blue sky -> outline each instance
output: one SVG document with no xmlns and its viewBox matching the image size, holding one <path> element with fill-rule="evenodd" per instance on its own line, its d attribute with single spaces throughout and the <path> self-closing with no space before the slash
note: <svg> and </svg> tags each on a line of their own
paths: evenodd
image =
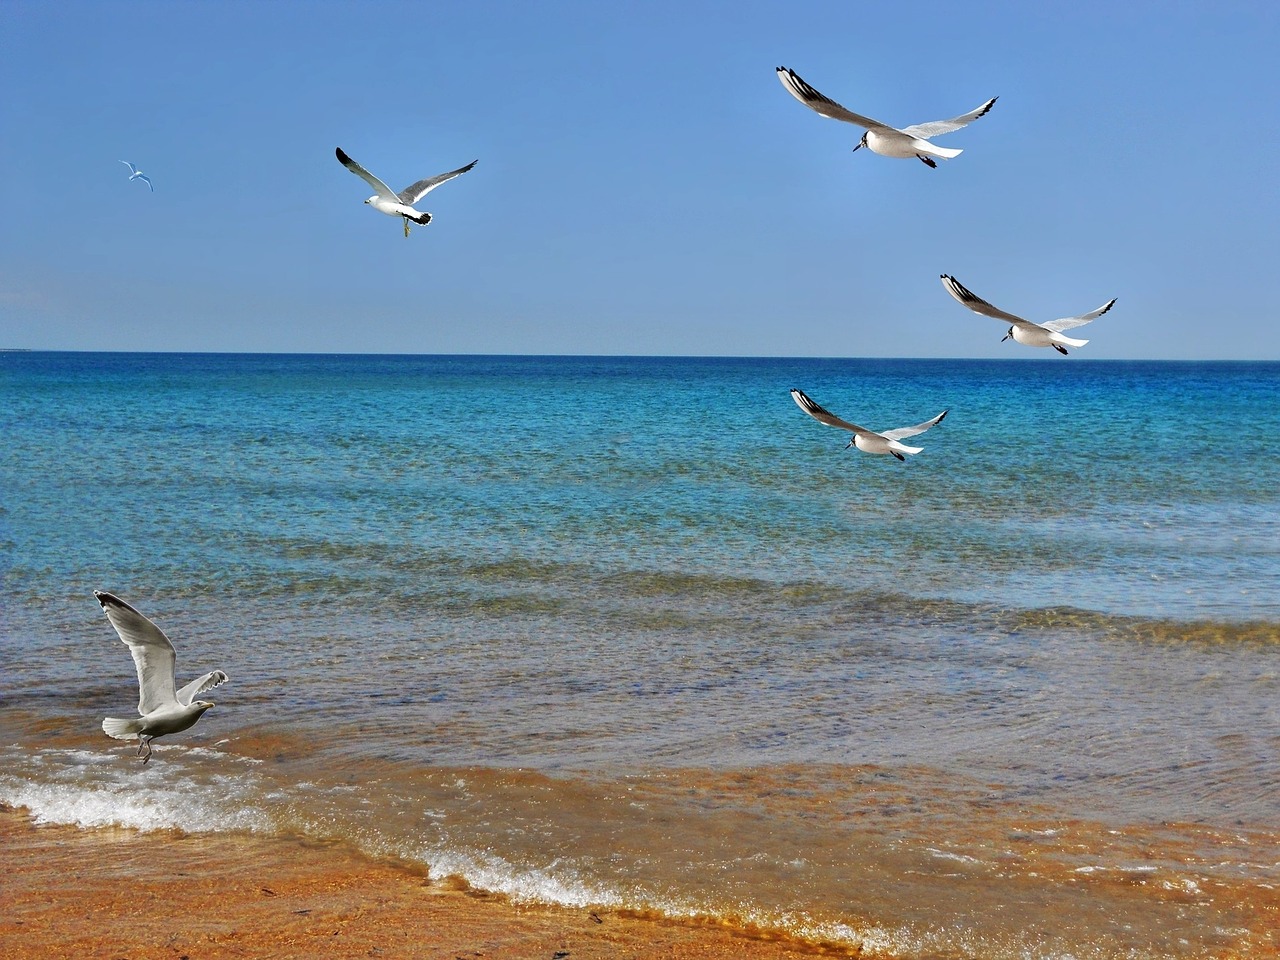
<svg viewBox="0 0 1280 960">
<path fill-rule="evenodd" d="M 1279 249 L 1280 5 L 1273 3 L 599 3 L 61 3 L 0 0 L 0 346 L 58 349 L 978 357 L 1063 358 L 1005 342 L 999 322 L 971 314 L 944 293 L 937 276 L 947 272 L 996 305 L 1038 321 L 1083 312 L 1117 296 L 1116 308 L 1079 334 L 1092 340 L 1076 357 L 1280 359 L 1280 325 L 1273 288 Z M 783 64 L 849 108 L 899 126 L 953 116 L 999 95 L 991 114 L 938 143 L 966 151 L 938 168 L 851 151 L 862 130 L 819 117 L 788 96 L 773 74 Z M 477 168 L 425 198 L 435 221 L 404 239 L 400 223 L 361 204 L 370 191 L 333 158 L 338 145 L 395 188 L 479 158 Z M 120 158 L 140 164 L 157 189 L 129 182 Z"/>
</svg>

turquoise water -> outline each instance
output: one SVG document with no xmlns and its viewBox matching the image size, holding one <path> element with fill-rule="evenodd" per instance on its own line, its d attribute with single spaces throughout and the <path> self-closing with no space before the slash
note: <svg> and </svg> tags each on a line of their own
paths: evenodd
<svg viewBox="0 0 1280 960">
<path fill-rule="evenodd" d="M 517 897 L 729 918 L 908 956 L 1190 956 L 1263 942 L 1249 911 L 1280 881 L 1280 667 L 1280 364 L 755 359 L 270 356 L 0 353 L 0 548 L 3 561 L 0 800 L 64 822 L 319 834 L 410 859 Z M 233 677 L 197 728 L 159 744 L 145 769 L 97 726 L 133 703 L 133 667 L 92 597 L 93 588 L 119 593 L 174 637 L 183 677 L 220 666 Z M 805 416 L 787 396 L 793 386 L 854 423 L 885 430 L 951 411 L 905 463 L 842 449 L 848 437 Z M 992 896 L 1020 905 L 993 916 Z"/>
</svg>

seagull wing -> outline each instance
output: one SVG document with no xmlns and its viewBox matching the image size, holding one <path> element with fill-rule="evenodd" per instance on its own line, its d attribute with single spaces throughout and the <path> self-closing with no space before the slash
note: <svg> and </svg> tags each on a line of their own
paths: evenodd
<svg viewBox="0 0 1280 960">
<path fill-rule="evenodd" d="M 1059 332 L 1086 324 L 1108 312 L 1117 300 L 1113 299 L 1102 306 L 1088 313 L 1074 317 L 1058 319 L 1041 324 L 1045 329 L 1055 332 Z"/>
<path fill-rule="evenodd" d="M 378 196 L 394 202 L 400 202 L 400 197 L 384 183 L 352 159 L 340 148 L 336 148 L 336 157 L 348 170 L 365 180 L 375 191 Z"/>
<path fill-rule="evenodd" d="M 919 124 L 903 128 L 902 132 L 911 136 L 923 139 L 927 139 L 958 130 L 986 114 L 994 104 L 998 98 L 992 98 L 973 111 L 948 120 L 942 120 Z"/>
<path fill-rule="evenodd" d="M 175 651 L 167 636 L 150 620 L 124 601 L 105 591 L 94 591 L 95 596 L 121 639 L 129 648 L 136 666 L 140 686 L 139 713 L 145 716 L 159 707 L 177 704 L 174 679 Z"/>
<path fill-rule="evenodd" d="M 836 416 L 819 405 L 797 388 L 790 391 L 791 396 L 798 406 L 806 413 L 823 424 L 856 433 L 868 434 L 872 432 L 848 422 Z"/>
<path fill-rule="evenodd" d="M 776 68 L 777 75 L 783 86 L 799 101 L 825 117 L 852 123 L 870 129 L 894 129 L 876 120 L 856 114 L 822 94 L 808 84 L 791 69 L 783 67 Z"/>
<path fill-rule="evenodd" d="M 121 160 L 118 162 L 124 163 L 130 170 L 131 174 L 135 174 L 138 172 L 136 167 L 132 163 L 128 161 Z"/>
<path fill-rule="evenodd" d="M 886 431 L 881 434 L 884 438 L 891 440 L 900 440 L 923 433 L 943 420 L 949 411 L 945 409 L 942 413 L 931 419 L 915 426 L 907 427 Z"/>
<path fill-rule="evenodd" d="M 154 192 L 154 187 L 151 180 L 146 174 L 136 173 L 137 178 L 142 180 L 146 182 L 152 192 Z"/>
<path fill-rule="evenodd" d="M 416 182 L 399 193 L 398 198 L 401 202 L 410 206 L 414 204 L 434 188 L 471 170 L 479 160 L 475 160 L 461 168 Z"/>
<path fill-rule="evenodd" d="M 181 705 L 188 706 L 201 694 L 225 682 L 230 678 L 221 670 L 215 670 L 189 683 L 177 692 L 176 698 Z"/>
<path fill-rule="evenodd" d="M 947 291 L 959 302 L 974 312 L 993 318 L 1018 324 L 1027 323 L 1024 319 L 1003 311 L 978 297 L 958 282 L 955 278 L 948 275 L 941 275 L 942 284 Z"/>
</svg>

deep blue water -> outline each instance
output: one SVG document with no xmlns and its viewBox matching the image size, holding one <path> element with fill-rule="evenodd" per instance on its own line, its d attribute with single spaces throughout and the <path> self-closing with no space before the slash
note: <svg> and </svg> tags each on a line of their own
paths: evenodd
<svg viewBox="0 0 1280 960">
<path fill-rule="evenodd" d="M 91 580 L 129 589 L 180 590 L 197 579 L 231 591 L 298 589 L 342 577 L 346 589 L 381 595 L 403 562 L 468 567 L 501 559 L 535 565 L 539 579 L 570 563 L 596 576 L 691 574 L 782 583 L 813 582 L 849 590 L 1035 608 L 1066 606 L 1114 614 L 1227 621 L 1280 619 L 1280 364 L 997 361 L 61 354 L 0 354 L 5 409 L 3 482 L 13 569 L 9 589 L 37 597 L 71 597 Z M 879 430 L 915 423 L 949 408 L 944 423 L 913 441 L 926 450 L 906 464 L 842 449 L 846 436 L 804 416 L 787 395 L 794 385 L 845 418 Z"/>
</svg>

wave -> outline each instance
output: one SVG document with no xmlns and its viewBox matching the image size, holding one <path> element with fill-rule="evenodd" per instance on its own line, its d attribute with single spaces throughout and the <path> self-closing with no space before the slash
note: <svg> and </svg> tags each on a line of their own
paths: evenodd
<svg viewBox="0 0 1280 960">
<path fill-rule="evenodd" d="M 0 775 L 0 803 L 26 809 L 37 823 L 72 824 L 82 828 L 121 827 L 142 831 L 177 830 L 188 832 L 220 832 L 232 830 L 256 833 L 271 833 L 271 818 L 254 801 L 255 783 L 241 775 L 223 775 L 215 778 L 217 791 L 210 791 L 208 781 L 190 778 L 180 767 L 158 764 L 139 770 L 135 761 L 86 750 L 39 750 L 27 755 L 37 779 L 16 776 L 11 771 Z M 18 769 L 11 758 L 5 758 L 7 771 Z"/>
</svg>

